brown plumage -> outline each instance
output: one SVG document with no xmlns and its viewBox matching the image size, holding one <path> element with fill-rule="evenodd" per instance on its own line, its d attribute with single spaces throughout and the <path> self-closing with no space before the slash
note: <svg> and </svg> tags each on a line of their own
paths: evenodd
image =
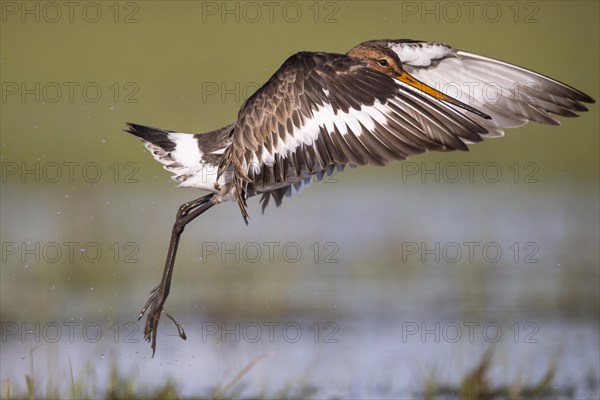
<svg viewBox="0 0 600 400">
<path fill-rule="evenodd" d="M 179 238 L 186 224 L 219 202 L 236 200 L 246 223 L 248 221 L 247 198 L 261 193 L 263 210 L 272 198 L 278 206 L 284 197 L 299 191 L 313 179 L 318 181 L 348 165 L 386 165 L 390 162 L 428 151 L 467 150 L 467 144 L 503 135 L 505 129 L 519 126 L 529 121 L 555 125 L 559 123 L 551 114 L 572 118 L 587 110 L 583 103 L 594 103 L 593 99 L 578 90 L 535 72 L 503 62 L 454 49 L 444 44 L 409 40 L 376 40 L 362 43 L 344 54 L 301 52 L 290 57 L 261 88 L 244 103 L 234 123 L 206 134 L 191 135 L 130 124 L 127 131 L 141 138 L 147 147 L 183 187 L 193 187 L 208 190 L 210 194 L 180 206 L 173 230 L 163 278 L 140 313 L 140 319 L 150 307 L 144 333 L 155 351 L 157 326 L 169 289 Z"/>
</svg>

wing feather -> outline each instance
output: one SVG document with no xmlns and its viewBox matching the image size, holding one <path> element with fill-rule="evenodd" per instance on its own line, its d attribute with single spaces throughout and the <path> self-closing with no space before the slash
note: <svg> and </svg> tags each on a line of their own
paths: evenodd
<svg viewBox="0 0 600 400">
<path fill-rule="evenodd" d="M 448 105 L 412 87 L 374 70 L 355 59 L 344 55 L 321 53 L 298 53 L 288 59 L 275 75 L 244 104 L 239 113 L 231 145 L 225 152 L 219 171 L 233 170 L 236 189 L 239 194 L 238 203 L 245 205 L 245 198 L 249 195 L 279 190 L 322 173 L 332 166 L 348 164 L 359 165 L 385 165 L 392 160 L 401 160 L 410 155 L 432 150 L 466 150 L 465 142 L 479 141 L 487 131 L 482 126 Z"/>
<path fill-rule="evenodd" d="M 560 124 L 551 114 L 574 118 L 587 109 L 581 102 L 594 103 L 593 99 L 581 91 L 539 73 L 502 61 L 451 48 L 446 44 L 401 40 L 391 40 L 386 43 L 400 58 L 406 71 L 419 80 L 462 102 L 470 105 L 491 116 L 491 121 L 474 116 L 473 120 L 487 128 L 492 136 L 502 136 L 505 128 L 519 127 L 529 121 L 553 125 Z"/>
<path fill-rule="evenodd" d="M 233 174 L 234 193 L 246 217 L 246 197 L 262 192 L 263 211 L 271 197 L 278 206 L 284 197 L 302 190 L 312 179 L 321 180 L 345 165 L 385 165 L 390 161 L 429 151 L 467 150 L 466 144 L 482 141 L 484 137 L 502 136 L 505 128 L 520 126 L 530 120 L 546 124 L 559 124 L 551 114 L 572 117 L 587 109 L 581 102 L 592 103 L 593 99 L 580 91 L 543 75 L 508 63 L 454 49 L 444 44 L 403 40 L 382 41 L 398 55 L 406 71 L 420 81 L 490 116 L 489 120 L 436 98 L 414 87 L 375 70 L 355 58 L 339 54 L 302 52 L 290 57 L 262 88 L 247 100 L 241 109 L 231 137 L 231 145 L 225 150 L 218 174 L 228 171 Z"/>
</svg>

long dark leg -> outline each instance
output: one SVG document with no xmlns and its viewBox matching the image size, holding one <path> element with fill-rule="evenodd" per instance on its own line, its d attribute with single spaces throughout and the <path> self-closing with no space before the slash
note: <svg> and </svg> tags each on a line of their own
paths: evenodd
<svg viewBox="0 0 600 400">
<path fill-rule="evenodd" d="M 151 296 L 140 312 L 138 319 L 141 319 L 148 308 L 150 308 L 147 318 L 144 330 L 144 338 L 151 343 L 153 357 L 155 352 L 157 329 L 163 307 L 169 292 L 176 254 L 180 237 L 186 225 L 212 207 L 215 204 L 211 201 L 214 195 L 210 194 L 184 204 L 179 207 L 174 225 L 172 231 L 169 248 L 162 277 L 160 284 L 151 291 Z M 185 335 L 179 325 L 173 318 L 168 316 L 174 321 L 178 328 L 181 337 L 185 339 Z"/>
</svg>

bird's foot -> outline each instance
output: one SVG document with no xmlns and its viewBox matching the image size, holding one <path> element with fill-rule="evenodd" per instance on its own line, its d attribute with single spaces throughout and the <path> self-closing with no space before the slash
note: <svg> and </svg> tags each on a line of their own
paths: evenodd
<svg viewBox="0 0 600 400">
<path fill-rule="evenodd" d="M 156 337 L 159 323 L 166 298 L 160 284 L 151 291 L 151 295 L 147 302 L 141 310 L 138 319 L 139 321 L 148 309 L 148 314 L 144 329 L 144 339 L 151 343 L 152 352 L 152 356 L 154 356 L 156 347 Z M 164 314 L 173 321 L 177 328 L 179 337 L 185 340 L 187 339 L 184 329 L 173 317 L 166 313 Z"/>
</svg>

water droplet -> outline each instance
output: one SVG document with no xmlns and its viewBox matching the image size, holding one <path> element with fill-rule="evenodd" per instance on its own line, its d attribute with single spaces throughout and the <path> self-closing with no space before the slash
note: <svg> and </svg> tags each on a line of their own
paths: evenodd
<svg viewBox="0 0 600 400">
<path fill-rule="evenodd" d="M 68 198 L 71 196 L 68 194 L 64 196 L 67 198 Z"/>
<path fill-rule="evenodd" d="M 53 284 L 50 288 L 52 289 L 50 290 L 54 290 L 56 286 L 54 285 Z"/>
<path fill-rule="evenodd" d="M 61 214 L 61 211 L 56 211 L 57 214 Z"/>
<path fill-rule="evenodd" d="M 106 139 L 105 138 L 101 138 L 101 142 L 104 143 L 106 143 Z"/>
<path fill-rule="evenodd" d="M 90 291 L 91 289 L 93 292 L 94 288 L 95 287 L 90 287 Z"/>
<path fill-rule="evenodd" d="M 110 205 L 110 201 L 108 201 L 107 200 L 106 205 Z"/>
</svg>

